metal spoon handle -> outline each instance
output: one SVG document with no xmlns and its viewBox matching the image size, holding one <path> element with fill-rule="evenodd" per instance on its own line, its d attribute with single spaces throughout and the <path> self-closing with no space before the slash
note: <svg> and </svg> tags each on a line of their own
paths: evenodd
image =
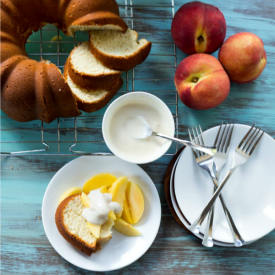
<svg viewBox="0 0 275 275">
<path fill-rule="evenodd" d="M 152 135 L 167 139 L 173 141 L 190 147 L 196 150 L 201 151 L 212 156 L 216 153 L 216 147 L 211 146 L 207 146 L 201 145 L 188 141 L 179 139 L 162 134 L 161 133 L 153 132 Z"/>
</svg>

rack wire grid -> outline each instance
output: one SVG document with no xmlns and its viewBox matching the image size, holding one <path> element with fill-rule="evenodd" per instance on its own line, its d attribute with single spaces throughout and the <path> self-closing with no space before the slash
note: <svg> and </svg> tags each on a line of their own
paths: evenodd
<svg viewBox="0 0 275 275">
<path fill-rule="evenodd" d="M 122 76 L 124 83 L 121 89 L 117 94 L 115 98 L 127 93 L 137 91 L 144 91 L 155 95 L 162 99 L 168 106 L 174 117 L 176 129 L 175 134 L 178 138 L 178 95 L 174 86 L 173 79 L 177 64 L 177 50 L 170 33 L 171 22 L 174 16 L 174 0 L 156 0 L 152 2 L 145 0 L 118 0 L 120 15 L 130 27 L 138 32 L 140 38 L 145 38 L 152 42 L 152 49 L 150 54 L 144 62 L 128 72 L 123 72 Z M 51 123 L 47 124 L 37 120 L 25 123 L 19 123 L 10 119 L 2 111 L 1 116 L 1 154 L 30 155 L 112 155 L 104 141 L 101 130 L 102 118 L 106 109 L 109 105 L 95 113 L 83 113 L 80 117 L 70 118 L 59 118 Z M 72 49 L 79 43 L 88 40 L 88 34 L 83 32 L 76 32 L 73 37 L 68 37 L 53 25 L 47 25 L 37 32 L 32 34 L 25 45 L 29 57 L 39 61 L 42 59 L 50 61 L 63 71 L 64 64 Z M 173 143 L 166 155 L 172 155 L 176 153 L 179 147 Z"/>
</svg>

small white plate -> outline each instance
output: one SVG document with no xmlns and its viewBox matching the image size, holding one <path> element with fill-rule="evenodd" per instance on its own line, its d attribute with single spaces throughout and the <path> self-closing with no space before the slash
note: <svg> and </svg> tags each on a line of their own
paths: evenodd
<svg viewBox="0 0 275 275">
<path fill-rule="evenodd" d="M 150 178 L 138 165 L 129 163 L 112 156 L 88 156 L 78 158 L 68 163 L 59 170 L 52 179 L 48 186 L 44 195 L 42 206 L 42 219 L 45 232 L 50 242 L 56 251 L 65 259 L 69 262 L 81 268 L 93 271 L 109 271 L 118 269 L 126 266 L 132 263 L 141 257 L 149 248 L 153 242 L 157 234 L 160 225 L 161 215 L 161 208 L 159 196 L 156 188 L 153 182 Z M 145 208 L 144 213 L 141 219 L 135 226 L 143 235 L 136 237 L 128 237 L 121 234 L 113 228 L 113 238 L 109 241 L 102 245 L 102 249 L 89 257 L 77 250 L 60 235 L 55 223 L 55 214 L 60 196 L 68 189 L 74 186 L 82 186 L 91 177 L 96 174 L 106 172 L 113 174 L 118 177 L 121 176 L 126 176 L 132 181 L 138 184 L 142 189 L 145 201 Z"/>
<path fill-rule="evenodd" d="M 250 243 L 262 237 L 267 234 L 275 228 L 275 186 L 274 182 L 275 176 L 274 162 L 275 148 L 275 141 L 269 135 L 265 134 L 250 158 L 246 164 L 236 169 L 227 183 L 222 192 L 224 198 L 231 213 L 237 227 L 245 241 Z M 175 173 L 175 194 L 179 207 L 187 221 L 194 222 L 212 196 L 213 184 L 208 174 L 198 166 L 195 160 L 191 148 L 186 148 L 183 152 L 179 160 Z M 217 200 L 215 210 L 213 237 L 216 241 L 231 244 L 233 240 L 219 200 Z M 250 126 L 235 124 L 234 130 L 231 143 L 229 150 L 229 161 L 224 168 L 220 176 L 221 180 L 230 167 L 232 160 L 232 154 L 242 138 L 250 128 Z M 214 127 L 204 132 L 204 138 L 207 144 L 213 144 L 219 127 Z M 205 229 L 206 220 L 201 227 L 201 234 Z"/>
</svg>

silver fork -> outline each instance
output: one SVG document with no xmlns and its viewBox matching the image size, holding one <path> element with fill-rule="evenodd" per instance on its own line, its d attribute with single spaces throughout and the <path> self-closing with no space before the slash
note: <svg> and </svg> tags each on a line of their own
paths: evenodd
<svg viewBox="0 0 275 275">
<path fill-rule="evenodd" d="M 233 157 L 233 162 L 230 169 L 226 175 L 222 182 L 218 187 L 210 200 L 198 218 L 189 226 L 189 230 L 194 233 L 197 234 L 199 231 L 202 223 L 214 204 L 216 199 L 217 199 L 226 183 L 236 168 L 246 163 L 254 151 L 263 135 L 264 131 L 261 133 L 261 128 L 257 127 L 255 129 L 254 124 L 241 141 L 235 150 Z M 260 132 L 259 138 L 257 137 Z"/>
<path fill-rule="evenodd" d="M 202 154 L 194 151 L 195 156 L 197 162 L 200 167 L 208 172 L 214 184 L 213 194 L 218 186 L 218 179 L 221 170 L 227 161 L 227 152 L 230 145 L 232 135 L 234 127 L 234 125 L 230 125 L 226 124 L 224 128 L 222 122 L 217 134 L 214 144 L 217 148 L 216 158 L 208 155 L 204 155 L 203 158 L 197 155 Z M 245 243 L 239 232 L 237 228 L 227 207 L 222 195 L 220 195 L 220 200 L 232 234 L 234 241 L 235 246 L 241 246 Z M 214 205 L 209 213 L 206 227 L 204 237 L 202 244 L 208 247 L 212 247 L 213 245 L 212 233 L 214 214 Z M 199 125 L 200 132 L 200 136 L 196 127 L 197 138 L 194 132 L 193 127 L 192 130 L 193 134 L 197 143 L 205 144 L 201 128 Z M 190 139 L 193 139 L 191 134 L 188 129 Z"/>
</svg>

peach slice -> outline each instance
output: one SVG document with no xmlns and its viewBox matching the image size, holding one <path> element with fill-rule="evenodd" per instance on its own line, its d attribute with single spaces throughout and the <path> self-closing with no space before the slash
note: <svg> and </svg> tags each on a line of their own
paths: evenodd
<svg viewBox="0 0 275 275">
<path fill-rule="evenodd" d="M 87 226 L 90 231 L 93 235 L 94 236 L 97 238 L 99 238 L 100 235 L 101 225 L 98 225 L 92 224 L 88 222 L 87 221 Z"/>
<path fill-rule="evenodd" d="M 119 203 L 119 204 L 121 207 L 121 212 L 117 214 L 117 217 L 121 217 L 123 209 L 123 205 L 124 203 L 126 190 L 127 184 L 127 177 L 121 177 L 117 179 L 109 189 L 108 191 L 112 196 L 112 201 Z"/>
<path fill-rule="evenodd" d="M 60 203 L 65 199 L 70 196 L 74 195 L 79 194 L 82 192 L 82 188 L 80 187 L 73 187 L 67 190 L 67 191 L 63 193 L 59 200 L 59 204 Z"/>
<path fill-rule="evenodd" d="M 90 199 L 87 194 L 86 194 L 83 192 L 82 191 L 81 198 L 82 203 L 84 206 L 85 207 L 87 208 L 90 207 Z"/>
<path fill-rule="evenodd" d="M 138 231 L 138 230 L 128 223 L 122 219 L 121 218 L 117 218 L 116 222 L 115 220 L 114 228 L 118 231 L 124 235 L 129 236 L 138 236 L 142 234 Z"/>
<path fill-rule="evenodd" d="M 122 219 L 126 220 L 125 221 L 129 223 L 133 223 L 129 207 L 127 199 L 127 197 L 124 201 L 123 211 L 122 215 Z"/>
<path fill-rule="evenodd" d="M 139 186 L 136 184 L 132 182 L 129 182 L 126 191 L 126 196 L 128 203 L 131 216 L 132 223 L 136 223 L 139 221 L 143 214 L 144 210 L 144 198 L 141 190 Z"/>
<path fill-rule="evenodd" d="M 107 187 L 106 186 L 102 186 L 101 188 L 100 186 L 100 192 L 103 193 L 108 193 Z"/>
<path fill-rule="evenodd" d="M 102 173 L 94 176 L 88 180 L 86 182 L 83 186 L 83 192 L 88 193 L 93 190 L 95 190 L 103 186 L 110 187 L 117 179 L 114 175 L 106 173 Z"/>
</svg>

